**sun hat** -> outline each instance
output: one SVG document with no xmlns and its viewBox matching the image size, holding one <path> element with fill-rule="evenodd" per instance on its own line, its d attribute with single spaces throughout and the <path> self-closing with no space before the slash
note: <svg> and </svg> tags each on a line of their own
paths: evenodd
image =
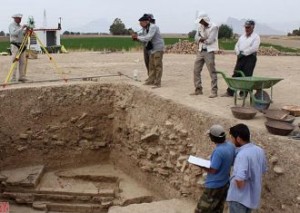
<svg viewBox="0 0 300 213">
<path fill-rule="evenodd" d="M 14 18 L 22 18 L 23 15 L 20 13 L 16 13 L 18 14 L 15 14 L 11 17 Z"/>
</svg>

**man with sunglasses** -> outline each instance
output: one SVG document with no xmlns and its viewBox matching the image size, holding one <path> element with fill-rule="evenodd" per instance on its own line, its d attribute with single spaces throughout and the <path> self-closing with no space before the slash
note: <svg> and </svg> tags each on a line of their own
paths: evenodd
<svg viewBox="0 0 300 213">
<path fill-rule="evenodd" d="M 245 22 L 244 29 L 245 27 L 245 32 L 238 40 L 238 41 L 235 46 L 235 50 L 237 57 L 236 65 L 235 65 L 233 77 L 241 77 L 239 73 L 235 72 L 236 71 L 241 71 L 243 72 L 245 76 L 252 76 L 253 74 L 257 59 L 257 52 L 259 48 L 260 44 L 260 36 L 256 33 L 254 31 L 255 26 L 255 22 L 252 20 L 248 20 Z M 233 96 L 234 95 L 234 91 L 229 88 L 227 88 L 227 92 L 224 94 L 220 96 L 225 97 Z M 245 94 L 241 94 L 239 95 L 243 95 Z"/>
</svg>

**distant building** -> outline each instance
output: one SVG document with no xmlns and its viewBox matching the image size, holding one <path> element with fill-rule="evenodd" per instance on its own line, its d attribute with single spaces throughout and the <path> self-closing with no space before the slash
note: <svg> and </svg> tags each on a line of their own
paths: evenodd
<svg viewBox="0 0 300 213">
<path fill-rule="evenodd" d="M 61 29 L 60 28 L 56 28 L 48 29 L 40 28 L 42 29 L 34 29 L 34 34 L 31 36 L 30 41 L 30 49 L 40 52 L 44 52 L 43 47 L 42 49 L 41 45 L 44 46 L 47 51 L 51 53 L 55 53 L 59 52 L 61 47 L 60 38 L 60 33 Z M 40 42 L 38 40 L 39 38 Z"/>
<path fill-rule="evenodd" d="M 34 33 L 30 38 L 30 42 L 28 46 L 31 50 L 34 50 L 38 52 L 44 52 L 43 46 L 49 53 L 56 53 L 60 51 L 61 47 L 60 39 L 61 23 L 61 17 L 59 20 L 58 27 L 56 28 L 48 28 L 47 23 L 46 10 L 44 10 L 43 17 L 43 27 L 38 29 L 33 29 Z M 39 38 L 40 42 L 38 40 Z"/>
</svg>

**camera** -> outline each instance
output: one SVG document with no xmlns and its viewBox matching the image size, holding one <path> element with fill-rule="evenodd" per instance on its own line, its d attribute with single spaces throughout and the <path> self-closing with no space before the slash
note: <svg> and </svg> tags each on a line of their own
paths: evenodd
<svg viewBox="0 0 300 213">
<path fill-rule="evenodd" d="M 35 22 L 33 16 L 29 16 L 27 22 L 27 28 L 29 29 L 33 29 L 35 26 Z"/>
</svg>

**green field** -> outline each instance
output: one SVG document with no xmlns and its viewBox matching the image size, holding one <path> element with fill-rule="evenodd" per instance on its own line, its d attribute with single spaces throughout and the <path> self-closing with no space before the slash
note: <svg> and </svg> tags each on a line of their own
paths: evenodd
<svg viewBox="0 0 300 213">
<path fill-rule="evenodd" d="M 64 45 L 67 50 L 80 51 L 101 51 L 105 50 L 110 51 L 126 51 L 140 49 L 142 45 L 138 42 L 132 41 L 131 37 L 83 37 L 77 36 L 79 37 L 65 38 L 61 38 L 61 44 Z M 233 50 L 235 45 L 236 41 L 235 39 L 220 39 L 219 42 L 220 49 L 227 50 Z M 300 50 L 298 49 L 288 48 L 277 45 L 274 45 L 266 43 L 262 43 L 261 46 L 268 47 L 272 46 L 274 48 L 282 52 L 291 52 L 293 53 L 298 52 L 299 54 Z M 4 39 L 0 40 L 0 52 L 6 51 L 9 46 L 9 41 Z M 170 45 L 176 43 L 180 40 L 185 40 L 181 38 L 164 38 L 166 45 Z"/>
</svg>

